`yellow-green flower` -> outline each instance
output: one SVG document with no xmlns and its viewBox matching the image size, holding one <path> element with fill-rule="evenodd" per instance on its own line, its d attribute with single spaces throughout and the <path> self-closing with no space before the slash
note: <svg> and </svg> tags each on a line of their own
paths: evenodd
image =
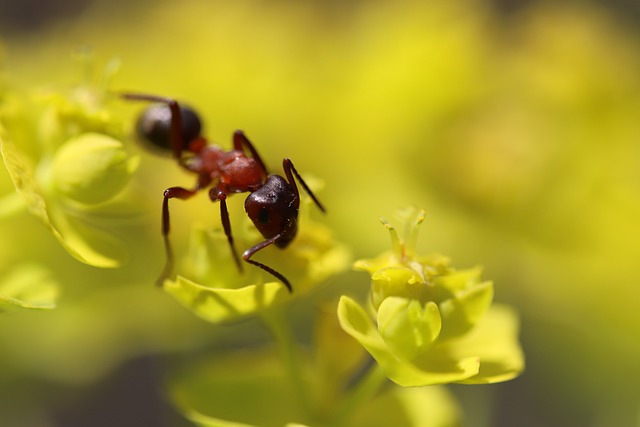
<svg viewBox="0 0 640 427">
<path fill-rule="evenodd" d="M 490 383 L 508 380 L 518 375 L 524 367 L 523 356 L 517 340 L 518 322 L 515 313 L 506 306 L 491 306 L 493 295 L 493 282 L 481 280 L 481 268 L 457 271 L 450 267 L 447 259 L 441 256 L 417 257 L 414 252 L 418 229 L 424 218 L 424 211 L 406 210 L 403 215 L 408 224 L 406 239 L 401 239 L 394 228 L 383 219 L 383 223 L 391 235 L 393 250 L 375 259 L 356 262 L 356 268 L 369 272 L 371 276 L 371 310 L 367 310 L 351 298 L 343 296 L 338 307 L 338 315 L 343 329 L 358 341 L 376 360 L 391 380 L 403 386 L 416 386 L 454 382 L 467 383 Z"/>
<path fill-rule="evenodd" d="M 101 227 L 97 220 L 110 202 L 122 193 L 136 169 L 138 158 L 129 154 L 121 140 L 124 135 L 125 122 L 113 112 L 114 108 L 107 103 L 108 99 L 105 89 L 86 84 L 71 90 L 60 92 L 38 92 L 23 94 L 17 90 L 7 91 L 0 106 L 0 146 L 4 163 L 15 187 L 15 193 L 4 196 L 0 202 L 0 211 L 17 212 L 21 207 L 41 220 L 63 247 L 78 260 L 97 267 L 118 267 L 127 258 L 127 252 L 106 227 Z"/>
</svg>

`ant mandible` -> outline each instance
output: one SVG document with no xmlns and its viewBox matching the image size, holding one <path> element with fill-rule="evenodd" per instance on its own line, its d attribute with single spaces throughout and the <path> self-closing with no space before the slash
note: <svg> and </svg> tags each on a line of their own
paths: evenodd
<svg viewBox="0 0 640 427">
<path fill-rule="evenodd" d="M 265 165 L 253 145 L 242 131 L 238 130 L 233 135 L 233 150 L 225 151 L 218 146 L 209 144 L 201 134 L 202 125 L 198 114 L 190 108 L 179 105 L 177 101 L 166 97 L 137 93 L 122 93 L 123 99 L 144 101 L 156 103 L 144 111 L 138 120 L 137 131 L 140 137 L 155 146 L 170 152 L 180 166 L 197 175 L 195 188 L 171 187 L 165 190 L 162 208 L 162 231 L 166 255 L 166 264 L 157 282 L 160 287 L 173 272 L 174 256 L 169 237 L 170 226 L 169 199 L 187 200 L 200 191 L 209 187 L 209 198 L 220 203 L 221 222 L 237 267 L 242 273 L 242 265 L 234 244 L 226 200 L 233 193 L 250 192 L 245 201 L 245 211 L 265 240 L 246 250 L 241 259 L 267 272 L 280 280 L 292 293 L 292 287 L 288 279 L 274 269 L 250 258 L 257 252 L 271 245 L 283 248 L 289 245 L 296 235 L 300 197 L 294 176 L 322 212 L 327 212 L 296 170 L 290 159 L 283 159 L 283 168 L 286 179 L 276 174 L 269 174 Z M 245 148 L 250 152 L 250 158 L 245 152 Z"/>
</svg>

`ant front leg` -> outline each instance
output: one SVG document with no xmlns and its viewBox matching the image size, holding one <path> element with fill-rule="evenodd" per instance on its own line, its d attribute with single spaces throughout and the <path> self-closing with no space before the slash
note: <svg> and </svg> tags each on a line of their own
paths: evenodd
<svg viewBox="0 0 640 427">
<path fill-rule="evenodd" d="M 220 201 L 221 220 L 223 227 L 226 236 L 234 259 L 239 271 L 242 272 L 243 268 L 237 253 L 232 234 L 230 220 L 226 201 L 227 195 L 223 191 L 216 187 L 214 187 L 209 191 L 209 196 L 212 201 Z"/>
<path fill-rule="evenodd" d="M 283 237 L 283 233 L 280 233 L 250 248 L 243 253 L 243 260 L 255 266 L 256 266 L 272 275 L 282 282 L 287 288 L 290 293 L 294 293 L 292 287 L 289 281 L 283 275 L 272 268 L 262 263 L 252 260 L 251 257 L 257 252 L 273 244 Z"/>
<path fill-rule="evenodd" d="M 164 197 L 162 207 L 162 233 L 164 242 L 166 257 L 166 262 L 163 271 L 156 282 L 158 286 L 162 287 L 165 280 L 172 274 L 175 261 L 174 260 L 174 253 L 169 239 L 170 225 L 169 205 L 168 204 L 170 199 L 175 198 L 186 200 L 196 194 L 197 190 L 191 190 L 180 187 L 171 187 L 164 191 Z"/>
</svg>

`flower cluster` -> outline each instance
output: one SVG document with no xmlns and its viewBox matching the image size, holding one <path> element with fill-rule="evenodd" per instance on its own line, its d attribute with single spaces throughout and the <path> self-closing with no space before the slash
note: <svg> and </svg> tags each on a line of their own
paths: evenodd
<svg viewBox="0 0 640 427">
<path fill-rule="evenodd" d="M 400 214 L 409 226 L 403 240 L 389 222 L 382 220 L 391 235 L 393 250 L 374 259 L 357 261 L 355 268 L 371 273 L 370 301 L 365 307 L 343 294 L 337 306 L 324 303 L 318 315 L 312 347 L 315 351 L 310 357 L 294 339 L 278 302 L 289 295 L 275 282 L 235 289 L 211 288 L 192 283 L 181 277 L 168 284 L 167 290 L 198 315 L 213 322 L 223 322 L 251 314 L 258 314 L 272 332 L 280 350 L 279 354 L 268 349 L 234 352 L 191 368 L 176 379 L 172 387 L 173 398 L 189 419 L 201 426 L 226 426 L 241 421 L 243 426 L 281 425 L 286 426 L 343 425 L 360 426 L 384 425 L 419 426 L 450 426 L 459 423 L 458 407 L 442 387 L 414 387 L 452 383 L 491 383 L 511 379 L 522 371 L 524 364 L 517 338 L 517 319 L 512 309 L 492 304 L 493 288 L 492 282 L 481 280 L 481 268 L 455 271 L 448 259 L 440 255 L 418 256 L 415 251 L 418 229 L 424 218 L 424 211 L 408 209 Z M 305 223 L 302 236 L 313 231 L 319 225 Z M 207 239 L 198 232 L 197 246 L 201 251 Z M 376 360 L 372 367 L 366 356 L 367 351 Z M 207 269 L 195 268 L 197 262 L 190 267 L 204 275 Z M 224 236 L 219 236 L 219 244 L 210 247 L 224 246 Z M 397 385 L 384 387 L 388 378 Z M 246 406 L 256 408 L 249 415 Z M 400 416 L 397 407 L 405 408 Z M 298 274 L 303 283 L 306 275 Z"/>
<path fill-rule="evenodd" d="M 396 230 L 389 222 L 382 220 L 391 235 L 393 250 L 375 259 L 358 261 L 356 268 L 371 273 L 371 298 L 369 311 L 347 296 L 342 297 L 337 311 L 343 329 L 360 343 L 375 359 L 391 380 L 402 386 L 419 386 L 449 383 L 490 383 L 508 380 L 518 375 L 524 367 L 523 356 L 517 340 L 517 319 L 513 311 L 505 306 L 491 305 L 493 298 L 493 282 L 481 280 L 481 268 L 457 271 L 450 267 L 448 259 L 439 255 L 419 256 L 415 255 L 415 245 L 418 229 L 424 218 L 424 211 L 410 209 L 401 213 L 407 223 L 406 239 L 401 239 Z"/>
<path fill-rule="evenodd" d="M 41 220 L 65 249 L 78 260 L 97 267 L 116 267 L 122 264 L 126 252 L 111 235 L 109 231 L 100 229 L 95 220 L 108 203 L 122 193 L 138 164 L 137 157 L 130 155 L 122 141 L 126 123 L 115 114 L 109 104 L 110 98 L 105 89 L 88 83 L 66 91 L 41 90 L 37 92 L 24 94 L 16 90 L 5 93 L 0 108 L 0 141 L 3 160 L 15 187 L 15 191 L 0 200 L 0 210 L 16 211 L 24 208 Z M 112 67 L 107 69 L 108 74 L 113 72 Z"/>
<path fill-rule="evenodd" d="M 111 204 L 123 193 L 138 164 L 138 158 L 130 154 L 123 142 L 126 124 L 109 102 L 114 96 L 108 94 L 105 86 L 116 69 L 114 61 L 106 68 L 103 84 L 97 85 L 89 81 L 67 90 L 43 89 L 25 91 L 5 84 L 0 91 L 0 150 L 7 173 L 5 189 L 0 196 L 0 219 L 10 222 L 28 214 L 37 217 L 65 250 L 79 261 L 96 267 L 109 268 L 119 267 L 127 257 L 125 247 L 113 235 L 113 231 L 105 222 L 116 210 L 119 215 L 127 215 L 121 208 L 111 210 Z M 9 262 L 5 267 L 6 272 L 0 279 L 0 312 L 18 308 L 49 309 L 54 307 L 59 285 L 48 266 L 30 259 Z M 29 243 L 27 238 L 24 242 L 11 242 L 16 250 L 19 243 Z"/>
</svg>

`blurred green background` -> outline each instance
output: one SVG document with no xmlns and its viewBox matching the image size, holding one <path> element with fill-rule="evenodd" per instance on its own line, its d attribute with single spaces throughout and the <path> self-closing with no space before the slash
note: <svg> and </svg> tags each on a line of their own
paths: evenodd
<svg viewBox="0 0 640 427">
<path fill-rule="evenodd" d="M 357 258 L 370 257 L 388 248 L 388 237 L 376 219 L 410 203 L 428 209 L 420 243 L 422 252 L 436 251 L 450 256 L 458 268 L 484 264 L 486 277 L 495 280 L 497 300 L 514 305 L 521 314 L 527 372 L 513 382 L 481 387 L 451 387 L 461 399 L 468 426 L 640 426 L 640 283 L 638 279 L 640 216 L 640 8 L 634 1 L 581 1 L 559 2 L 490 0 L 418 1 L 154 1 L 115 2 L 74 0 L 45 3 L 34 1 L 0 3 L 0 59 L 3 86 L 73 85 L 82 79 L 81 69 L 72 62 L 70 53 L 88 45 L 95 53 L 96 75 L 111 57 L 119 57 L 123 65 L 110 88 L 163 94 L 185 100 L 203 114 L 208 138 L 227 146 L 234 129 L 244 129 L 269 165 L 278 165 L 283 157 L 291 157 L 300 171 L 325 180 L 321 197 L 330 210 L 326 221 Z M 192 183 L 170 160 L 143 154 L 141 170 L 132 187 L 140 196 L 140 217 L 119 220 L 114 226 L 128 241 L 132 261 L 121 270 L 100 270 L 80 264 L 67 255 L 37 221 L 29 217 L 0 221 L 0 267 L 3 275 L 22 262 L 36 260 L 50 267 L 61 285 L 59 307 L 51 312 L 3 314 L 0 322 L 0 418 L 6 426 L 169 426 L 181 423 L 159 396 L 166 361 L 238 339 L 193 317 L 151 286 L 163 258 L 159 227 L 159 200 L 163 188 Z M 176 242 L 186 236 L 190 222 L 218 222 L 218 211 L 202 197 L 174 209 Z M 366 289 L 367 275 L 350 272 L 333 283 L 345 289 Z M 6 171 L 0 170 L 0 194 L 12 191 Z"/>
</svg>

